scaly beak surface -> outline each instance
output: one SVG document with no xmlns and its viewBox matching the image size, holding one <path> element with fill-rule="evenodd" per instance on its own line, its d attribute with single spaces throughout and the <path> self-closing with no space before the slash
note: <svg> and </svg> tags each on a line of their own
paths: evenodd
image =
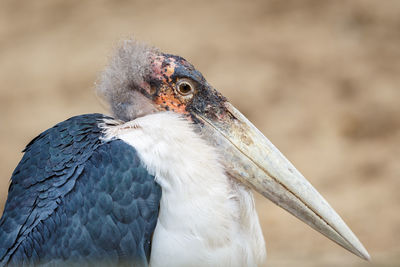
<svg viewBox="0 0 400 267">
<path fill-rule="evenodd" d="M 217 119 L 211 119 L 197 113 L 196 117 L 204 123 L 202 132 L 223 154 L 225 167 L 229 175 L 248 185 L 316 230 L 343 247 L 362 258 L 367 260 L 371 259 L 369 254 L 357 238 L 341 218 L 326 201 L 302 175 L 261 132 L 228 102 L 225 102 L 226 114 Z"/>
</svg>

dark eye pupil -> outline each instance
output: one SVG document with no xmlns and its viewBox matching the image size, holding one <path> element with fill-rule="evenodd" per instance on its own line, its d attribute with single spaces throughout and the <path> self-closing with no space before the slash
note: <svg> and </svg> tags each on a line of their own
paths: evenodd
<svg viewBox="0 0 400 267">
<path fill-rule="evenodd" d="M 182 94 L 186 94 L 190 92 L 191 92 L 192 88 L 191 87 L 188 83 L 181 83 L 179 86 L 179 90 Z"/>
</svg>

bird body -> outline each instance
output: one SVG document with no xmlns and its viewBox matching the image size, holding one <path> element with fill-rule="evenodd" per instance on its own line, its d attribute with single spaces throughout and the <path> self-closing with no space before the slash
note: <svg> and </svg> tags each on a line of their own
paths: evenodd
<svg viewBox="0 0 400 267">
<path fill-rule="evenodd" d="M 255 207 L 251 188 L 257 191 L 332 240 L 362 258 L 368 259 L 369 255 L 357 238 L 327 202 L 266 137 L 205 80 L 201 73 L 182 57 L 166 54 L 138 42 L 130 40 L 123 42 L 115 53 L 97 85 L 98 91 L 110 105 L 113 117 L 97 114 L 80 115 L 60 123 L 39 135 L 27 145 L 24 156 L 13 173 L 4 212 L 0 222 L 0 266 L 154 266 L 256 266 L 261 264 L 266 256 L 264 240 Z"/>
<path fill-rule="evenodd" d="M 99 114 L 84 115 L 72 118 L 43 133 L 27 147 L 25 155 L 13 176 L 13 186 L 10 190 L 8 203 L 16 203 L 17 207 L 7 205 L 0 226 L 21 223 L 21 228 L 16 227 L 8 234 L 2 226 L 0 236 L 4 240 L 9 240 L 12 245 L 0 255 L 3 263 L 25 262 L 29 264 L 62 265 L 84 261 L 95 261 L 101 258 L 104 265 L 117 265 L 129 260 L 141 265 L 146 265 L 149 259 L 152 266 L 187 266 L 196 265 L 200 262 L 202 266 L 255 266 L 263 261 L 265 256 L 265 246 L 254 205 L 252 194 L 249 190 L 228 177 L 219 161 L 217 152 L 196 134 L 192 125 L 172 112 L 167 112 L 147 116 L 125 123 L 120 122 Z M 49 177 L 36 175 L 30 177 L 46 177 L 40 181 L 23 180 L 20 185 L 18 177 L 28 177 L 26 165 L 39 158 L 43 160 L 35 166 L 47 166 L 46 162 L 52 162 L 53 170 L 48 170 L 50 175 L 57 168 L 62 169 L 61 174 Z M 18 187 L 29 188 L 32 201 L 13 202 Z M 83 155 L 72 160 L 63 155 Z M 123 169 L 124 161 L 129 161 L 129 168 Z M 27 209 L 26 217 L 20 213 Z M 125 245 L 128 241 L 135 245 Z M 181 255 L 174 258 L 168 255 Z M 56 245 L 62 243 L 62 248 Z"/>
</svg>

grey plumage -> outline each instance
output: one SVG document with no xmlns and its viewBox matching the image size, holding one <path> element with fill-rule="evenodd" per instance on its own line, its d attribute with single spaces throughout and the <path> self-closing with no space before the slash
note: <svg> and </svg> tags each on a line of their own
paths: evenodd
<svg viewBox="0 0 400 267">
<path fill-rule="evenodd" d="M 140 105 L 140 101 L 147 101 L 137 93 L 135 89 L 141 88 L 146 79 L 149 75 L 151 71 L 151 63 L 150 56 L 160 53 L 157 49 L 146 44 L 133 40 L 123 40 L 118 46 L 111 57 L 108 65 L 101 74 L 97 83 L 96 82 L 97 93 L 109 103 L 113 115 L 117 118 L 124 121 L 128 121 L 140 116 L 143 109 Z"/>
</svg>

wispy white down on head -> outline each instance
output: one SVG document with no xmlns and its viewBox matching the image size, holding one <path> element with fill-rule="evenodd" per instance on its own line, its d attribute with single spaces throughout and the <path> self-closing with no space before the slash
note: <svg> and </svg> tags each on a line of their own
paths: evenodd
<svg viewBox="0 0 400 267">
<path fill-rule="evenodd" d="M 114 126 L 105 126 L 106 139 L 118 138 L 133 146 L 150 173 L 154 175 L 156 180 L 162 186 L 162 196 L 160 206 L 160 212 L 153 238 L 150 265 L 154 266 L 257 266 L 265 260 L 265 247 L 263 237 L 256 213 L 252 194 L 248 189 L 226 175 L 225 171 L 220 163 L 219 151 L 212 147 L 195 132 L 191 123 L 177 114 L 170 112 L 162 112 L 141 117 L 126 123 Z"/>
<path fill-rule="evenodd" d="M 152 113 L 147 109 L 150 107 L 141 101 L 149 101 L 134 89 L 140 88 L 145 79 L 150 74 L 150 55 L 159 53 L 157 49 L 146 44 L 131 39 L 122 41 L 118 45 L 110 59 L 108 65 L 101 74 L 96 85 L 96 89 L 98 94 L 107 101 L 111 108 L 113 115 L 117 118 L 124 121 L 128 121 L 144 114 Z"/>
</svg>

